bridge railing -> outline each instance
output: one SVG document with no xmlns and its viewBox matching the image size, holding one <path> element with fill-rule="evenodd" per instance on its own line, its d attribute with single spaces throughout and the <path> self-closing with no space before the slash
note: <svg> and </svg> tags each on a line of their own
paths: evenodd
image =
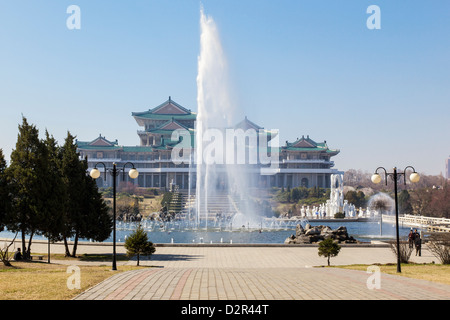
<svg viewBox="0 0 450 320">
<path fill-rule="evenodd" d="M 424 216 L 408 215 L 404 215 L 400 217 L 399 217 L 403 222 L 407 222 L 418 223 L 426 225 L 450 225 L 450 219 L 445 218 L 429 217 Z"/>
</svg>

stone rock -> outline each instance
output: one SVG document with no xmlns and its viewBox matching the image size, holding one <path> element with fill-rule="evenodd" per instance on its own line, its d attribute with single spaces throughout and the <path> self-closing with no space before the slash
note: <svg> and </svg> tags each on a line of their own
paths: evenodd
<svg viewBox="0 0 450 320">
<path fill-rule="evenodd" d="M 329 226 L 324 226 L 321 231 L 321 234 L 325 236 L 326 235 L 332 234 L 332 230 L 333 231 Z"/>
<path fill-rule="evenodd" d="M 327 233 L 329 234 L 324 234 L 323 236 L 324 240 L 329 239 L 333 239 L 334 241 L 333 236 L 331 233 Z"/>
<path fill-rule="evenodd" d="M 299 223 L 296 227 L 296 235 L 297 237 L 305 233 L 305 231 L 301 225 Z"/>
<path fill-rule="evenodd" d="M 347 228 L 345 226 L 341 226 L 339 227 L 335 230 L 333 230 L 334 233 L 339 235 L 344 234 L 348 234 L 347 232 Z"/>
<path fill-rule="evenodd" d="M 294 235 L 289 236 L 291 237 L 286 238 L 286 239 L 284 243 L 286 244 L 290 244 L 295 243 L 296 236 Z"/>
<path fill-rule="evenodd" d="M 285 244 L 305 244 L 318 242 L 326 239 L 330 239 L 336 240 L 340 242 L 350 243 L 354 243 L 359 242 L 351 236 L 348 235 L 347 229 L 344 225 L 334 230 L 327 226 L 322 225 L 313 227 L 309 224 L 307 224 L 304 229 L 299 223 L 296 227 L 296 234 L 289 237 L 285 240 Z"/>
<path fill-rule="evenodd" d="M 305 234 L 306 235 L 310 236 L 315 235 L 319 235 L 321 234 L 321 230 L 317 227 L 313 227 L 315 228 L 311 228 L 306 231 Z"/>
<path fill-rule="evenodd" d="M 312 242 L 311 237 L 304 235 L 302 235 L 298 237 L 294 240 L 295 242 L 293 243 L 302 244 L 308 244 Z"/>
</svg>

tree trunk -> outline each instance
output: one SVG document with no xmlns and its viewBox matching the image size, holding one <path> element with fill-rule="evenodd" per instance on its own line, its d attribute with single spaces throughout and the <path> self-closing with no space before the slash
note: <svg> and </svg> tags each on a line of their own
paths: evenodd
<svg viewBox="0 0 450 320">
<path fill-rule="evenodd" d="M 2 261 L 5 267 L 6 266 L 8 267 L 11 266 L 11 264 L 8 260 L 4 259 L 2 259 Z"/>
<path fill-rule="evenodd" d="M 22 229 L 21 231 L 22 249 L 22 253 L 23 259 L 27 259 L 26 252 L 26 243 L 25 234 L 25 230 Z"/>
<path fill-rule="evenodd" d="M 5 251 L 4 252 L 1 248 L 0 251 L 0 258 L 4 265 L 7 266 L 11 266 L 10 262 L 9 261 L 8 249 L 9 247 L 5 249 Z"/>
<path fill-rule="evenodd" d="M 140 256 L 138 252 L 137 257 L 137 266 L 139 266 L 139 264 L 140 258 L 139 260 Z"/>
<path fill-rule="evenodd" d="M 1 259 L 4 265 L 7 266 L 11 266 L 9 254 L 9 249 L 14 242 L 18 234 L 18 230 L 11 242 L 6 248 L 4 251 L 1 249 L 0 248 L 0 253 Z"/>
<path fill-rule="evenodd" d="M 0 258 L 4 265 L 5 266 L 11 266 L 11 263 L 9 261 L 9 256 L 8 252 L 9 246 L 4 250 L 6 251 L 2 251 L 2 249 L 0 249 Z"/>
<path fill-rule="evenodd" d="M 64 239 L 65 253 L 65 257 L 69 257 L 70 255 L 70 251 L 68 245 L 67 239 L 65 236 Z"/>
<path fill-rule="evenodd" d="M 76 257 L 77 246 L 79 237 L 78 231 L 75 236 L 73 248 L 72 257 Z"/>
<path fill-rule="evenodd" d="M 27 255 L 28 259 L 32 258 L 31 257 L 31 246 L 32 240 L 34 233 L 34 231 L 32 231 L 28 242 Z"/>
<path fill-rule="evenodd" d="M 330 266 L 330 256 L 328 256 L 328 266 Z"/>
</svg>

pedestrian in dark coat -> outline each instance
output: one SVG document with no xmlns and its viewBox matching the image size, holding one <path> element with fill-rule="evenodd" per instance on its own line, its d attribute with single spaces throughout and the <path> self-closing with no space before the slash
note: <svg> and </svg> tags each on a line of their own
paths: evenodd
<svg viewBox="0 0 450 320">
<path fill-rule="evenodd" d="M 419 233 L 417 233 L 414 240 L 415 244 L 416 252 L 416 257 L 417 255 L 421 256 L 421 243 L 422 241 Z"/>
</svg>

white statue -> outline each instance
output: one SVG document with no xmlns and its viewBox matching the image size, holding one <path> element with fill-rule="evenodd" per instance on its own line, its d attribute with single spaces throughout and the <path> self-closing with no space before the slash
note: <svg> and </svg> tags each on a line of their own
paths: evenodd
<svg viewBox="0 0 450 320">
<path fill-rule="evenodd" d="M 344 203 L 343 181 L 343 175 L 341 174 L 335 174 L 331 175 L 331 192 L 330 197 L 332 202 L 336 204 L 339 207 L 343 207 Z"/>
<path fill-rule="evenodd" d="M 348 200 L 344 200 L 343 211 L 345 216 L 348 216 L 349 214 L 349 207 Z"/>
<path fill-rule="evenodd" d="M 364 212 L 361 206 L 359 209 L 359 217 L 363 217 L 364 216 Z"/>
<path fill-rule="evenodd" d="M 351 217 L 355 217 L 356 215 L 356 209 L 354 204 L 350 204 L 349 207 L 349 216 Z"/>
</svg>

